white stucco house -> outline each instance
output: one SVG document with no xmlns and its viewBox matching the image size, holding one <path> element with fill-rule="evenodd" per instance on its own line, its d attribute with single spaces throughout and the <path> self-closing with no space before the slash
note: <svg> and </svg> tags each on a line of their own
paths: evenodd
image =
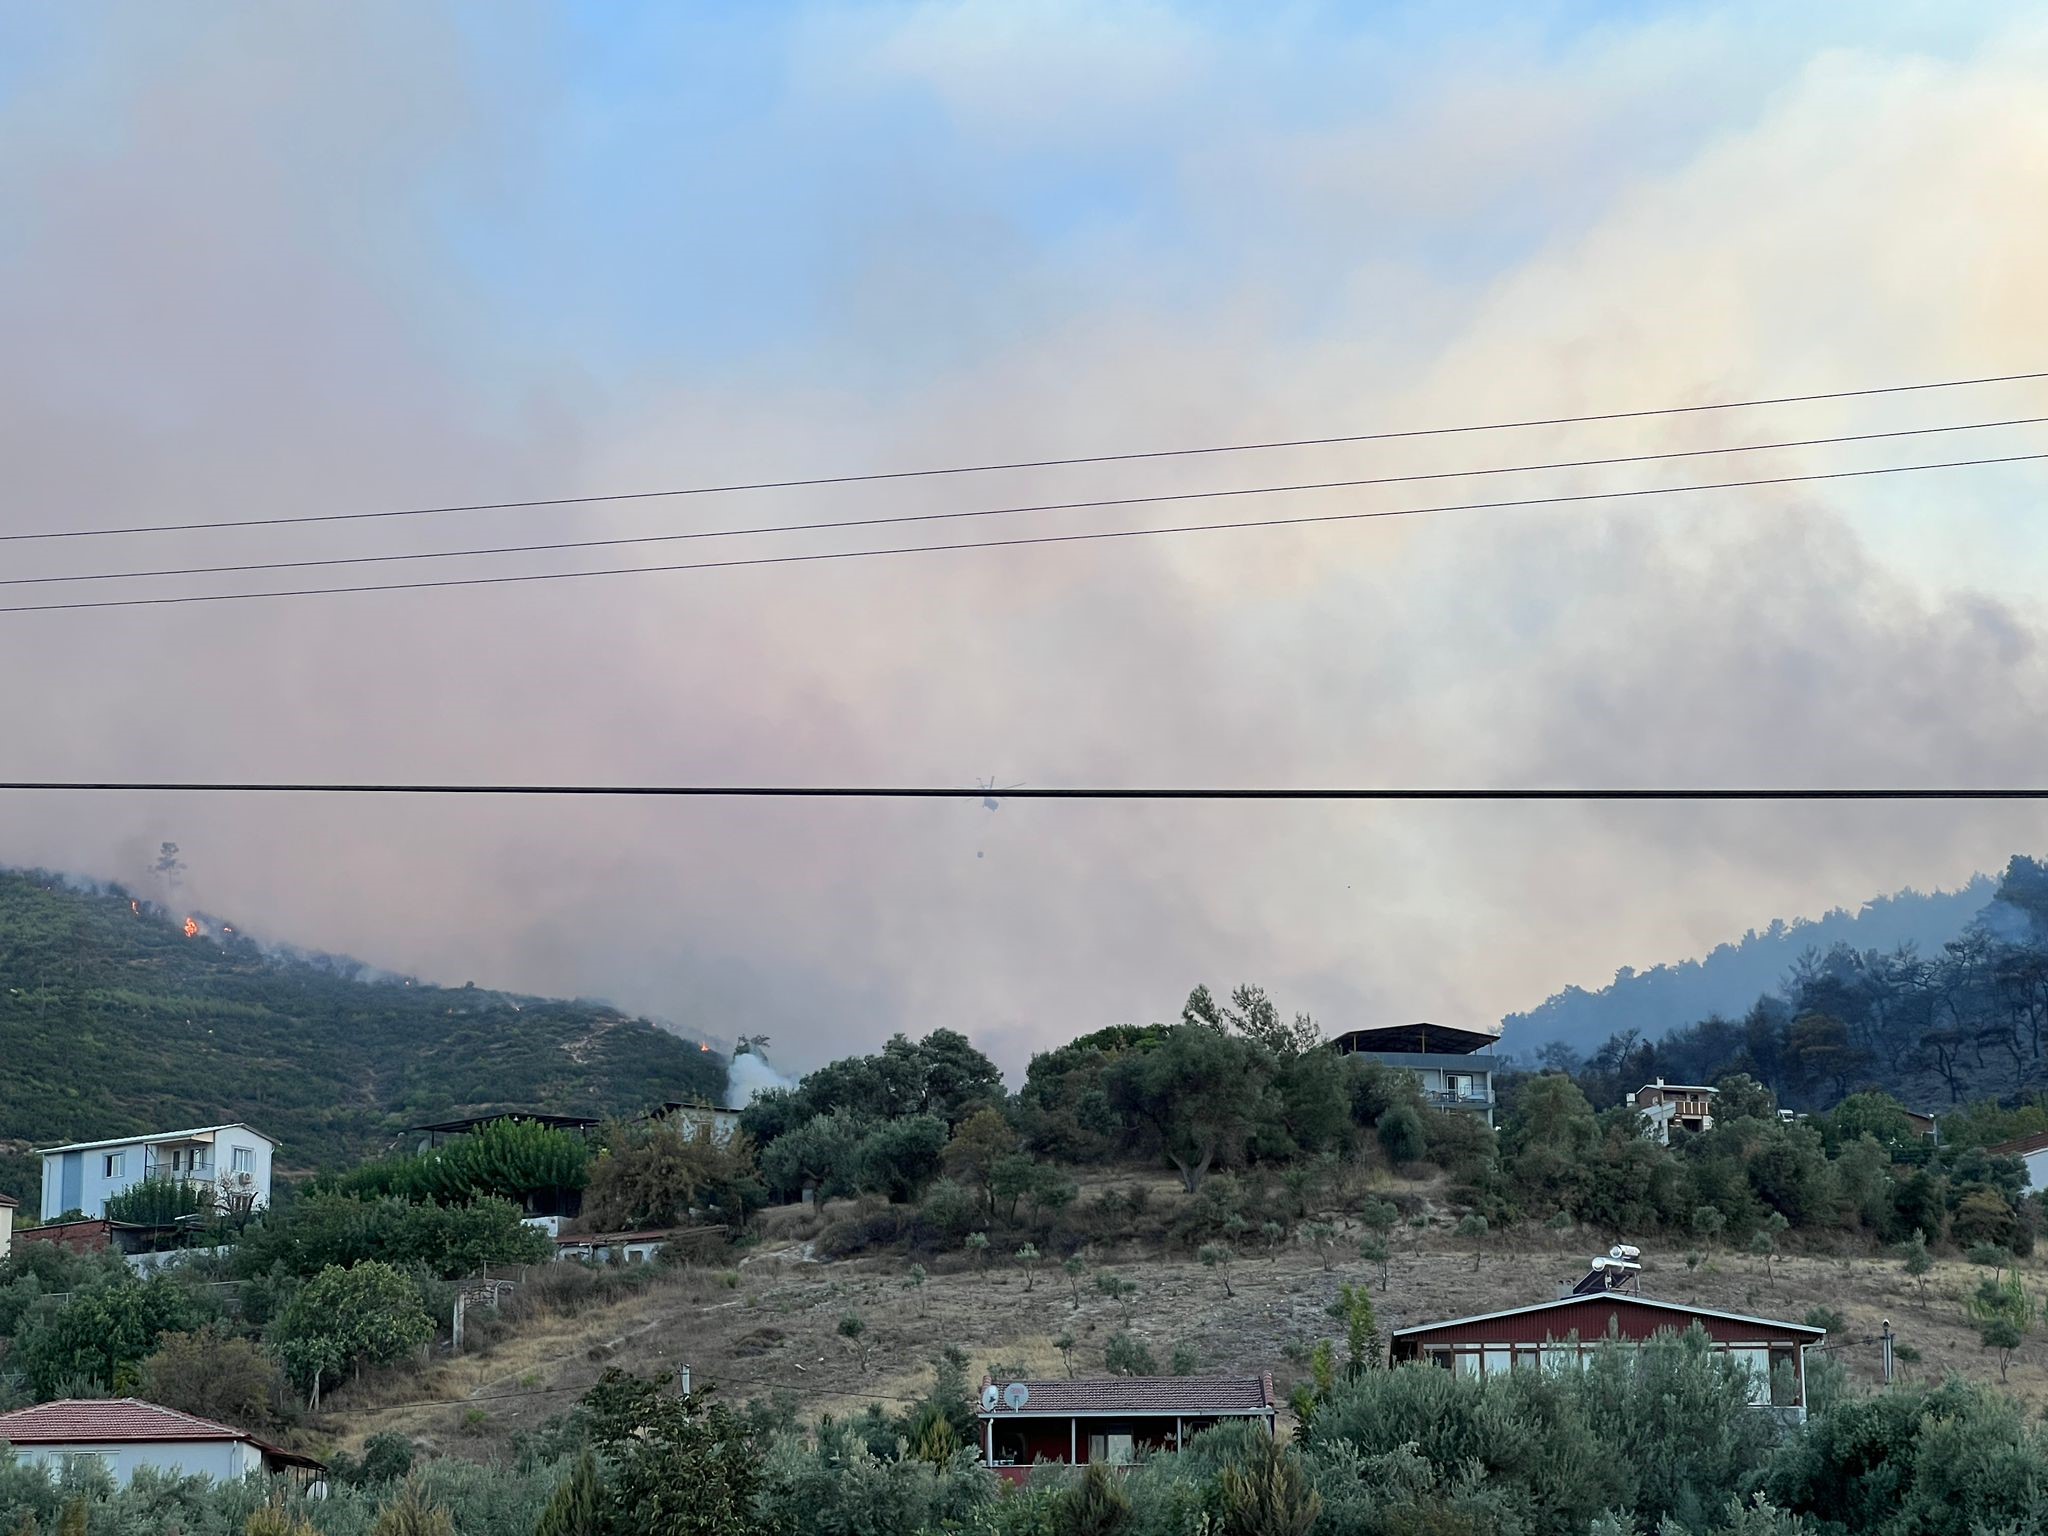
<svg viewBox="0 0 2048 1536">
<path fill-rule="evenodd" d="M 1986 1147 L 1986 1153 L 1993 1156 L 2018 1158 L 2025 1170 L 2027 1187 L 2037 1191 L 2048 1189 L 2048 1133 L 2041 1133 Z"/>
<path fill-rule="evenodd" d="M 39 1149 L 42 1166 L 41 1216 L 45 1222 L 74 1209 L 93 1219 L 104 1217 L 107 1199 L 148 1180 L 169 1180 L 210 1190 L 224 1210 L 260 1210 L 270 1203 L 274 1140 L 244 1124 L 234 1123 Z"/>
<path fill-rule="evenodd" d="M 13 1221 L 18 1202 L 12 1197 L 0 1193 L 0 1259 L 5 1259 L 11 1250 Z"/>
<path fill-rule="evenodd" d="M 0 1414 L 0 1441 L 11 1445 L 22 1462 L 46 1467 L 53 1476 L 82 1461 L 100 1464 L 121 1487 L 143 1466 L 182 1476 L 203 1476 L 218 1482 L 238 1481 L 254 1472 L 291 1477 L 311 1485 L 324 1480 L 324 1466 L 313 1458 L 266 1443 L 244 1431 L 136 1399 L 62 1400 Z"/>
</svg>

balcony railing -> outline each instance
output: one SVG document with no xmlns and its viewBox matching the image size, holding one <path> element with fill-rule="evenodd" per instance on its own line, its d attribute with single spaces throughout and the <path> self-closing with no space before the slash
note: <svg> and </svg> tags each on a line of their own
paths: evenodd
<svg viewBox="0 0 2048 1536">
<path fill-rule="evenodd" d="M 1474 1091 L 1459 1093 L 1442 1090 L 1424 1090 L 1421 1095 L 1425 1101 L 1434 1107 L 1479 1109 L 1490 1107 L 1494 1102 L 1493 1094 L 1485 1091 Z"/>
<path fill-rule="evenodd" d="M 216 1171 L 214 1165 L 210 1163 L 188 1168 L 173 1168 L 167 1164 L 145 1163 L 143 1176 L 146 1181 L 162 1181 L 194 1185 L 213 1185 L 216 1181 Z"/>
</svg>

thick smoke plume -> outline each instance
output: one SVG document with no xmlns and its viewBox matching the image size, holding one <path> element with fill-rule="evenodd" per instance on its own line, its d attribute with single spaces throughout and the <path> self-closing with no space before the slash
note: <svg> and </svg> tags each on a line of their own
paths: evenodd
<svg viewBox="0 0 2048 1536">
<path fill-rule="evenodd" d="M 742 1109 L 762 1092 L 772 1089 L 787 1089 L 796 1087 L 796 1080 L 779 1072 L 757 1051 L 750 1050 L 733 1056 L 729 1069 L 725 1098 L 726 1108 Z"/>
</svg>

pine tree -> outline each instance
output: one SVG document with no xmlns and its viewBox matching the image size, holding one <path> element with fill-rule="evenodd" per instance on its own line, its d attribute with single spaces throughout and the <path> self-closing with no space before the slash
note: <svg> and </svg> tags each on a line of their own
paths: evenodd
<svg viewBox="0 0 2048 1536">
<path fill-rule="evenodd" d="M 1264 1440 L 1243 1466 L 1226 1467 L 1221 1476 L 1222 1536 L 1308 1536 L 1323 1509 L 1320 1495 L 1311 1487 L 1300 1463 L 1275 1442 Z"/>
<path fill-rule="evenodd" d="M 535 1527 L 535 1536 L 601 1536 L 605 1528 L 603 1484 L 595 1457 L 586 1449 L 555 1490 Z"/>
<path fill-rule="evenodd" d="M 1120 1479 L 1103 1464 L 1090 1464 L 1082 1480 L 1063 1492 L 1059 1500 L 1057 1527 L 1066 1536 L 1115 1536 L 1129 1527 L 1132 1521 L 1131 1500 Z"/>
</svg>

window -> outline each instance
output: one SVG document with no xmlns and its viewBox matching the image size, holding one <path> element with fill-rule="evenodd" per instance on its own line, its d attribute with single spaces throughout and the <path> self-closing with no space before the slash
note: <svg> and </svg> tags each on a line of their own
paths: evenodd
<svg viewBox="0 0 2048 1536">
<path fill-rule="evenodd" d="M 1132 1435 L 1125 1433 L 1090 1434 L 1088 1438 L 1088 1459 L 1091 1463 L 1102 1462 L 1114 1465 L 1128 1464 L 1133 1460 L 1134 1444 Z"/>
<path fill-rule="evenodd" d="M 1475 1348 L 1459 1349 L 1453 1355 L 1454 1373 L 1459 1376 L 1477 1376 L 1481 1373 L 1482 1357 L 1480 1351 Z"/>
<path fill-rule="evenodd" d="M 107 1452 L 72 1452 L 62 1454 L 60 1459 L 62 1475 L 67 1478 L 75 1476 L 91 1476 L 108 1464 Z"/>
<path fill-rule="evenodd" d="M 1512 1348 L 1507 1345 L 1489 1345 L 1483 1348 L 1484 1372 L 1488 1377 L 1504 1376 L 1510 1373 L 1512 1366 Z"/>
<path fill-rule="evenodd" d="M 1737 1344 L 1728 1347 L 1727 1353 L 1731 1359 L 1746 1369 L 1749 1374 L 1749 1400 L 1752 1405 L 1768 1405 L 1771 1401 L 1771 1387 L 1768 1346 L 1761 1344 Z"/>
<path fill-rule="evenodd" d="M 232 1151 L 232 1171 L 237 1174 L 252 1174 L 254 1169 L 254 1155 L 252 1147 L 234 1147 Z"/>
<path fill-rule="evenodd" d="M 1553 1372 L 1578 1368 L 1580 1362 L 1579 1349 L 1575 1343 L 1563 1343 L 1547 1342 L 1542 1348 L 1541 1354 L 1543 1369 Z"/>
<path fill-rule="evenodd" d="M 103 1160 L 105 1179 L 125 1178 L 125 1152 L 106 1153 Z"/>
</svg>

